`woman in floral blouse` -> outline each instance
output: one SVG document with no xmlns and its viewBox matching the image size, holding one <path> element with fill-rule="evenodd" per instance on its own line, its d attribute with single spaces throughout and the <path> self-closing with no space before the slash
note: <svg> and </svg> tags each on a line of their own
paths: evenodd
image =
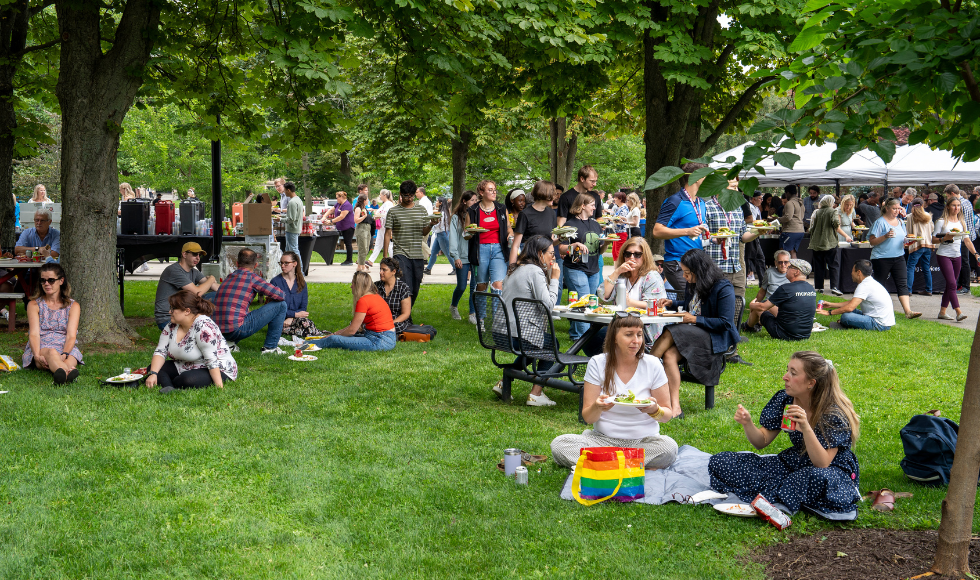
<svg viewBox="0 0 980 580">
<path fill-rule="evenodd" d="M 208 387 L 212 383 L 223 389 L 223 381 L 236 380 L 238 373 L 237 364 L 232 356 L 227 343 L 217 325 L 210 317 L 214 309 L 213 304 L 188 290 L 181 290 L 170 297 L 171 321 L 162 331 L 158 345 L 153 354 L 146 385 L 149 389 L 159 384 L 161 394 L 168 393 L 176 389 Z"/>
</svg>

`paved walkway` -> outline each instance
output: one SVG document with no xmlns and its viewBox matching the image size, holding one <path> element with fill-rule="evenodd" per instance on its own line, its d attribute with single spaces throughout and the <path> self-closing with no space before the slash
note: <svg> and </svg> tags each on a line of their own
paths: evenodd
<svg viewBox="0 0 980 580">
<path fill-rule="evenodd" d="M 934 321 L 953 326 L 974 330 L 977 325 L 977 320 L 980 315 L 980 299 L 969 294 L 958 296 L 963 312 L 969 318 L 959 324 L 954 321 L 937 320 L 940 305 L 941 295 L 935 294 L 930 297 L 915 295 L 911 297 L 912 309 L 923 313 L 922 319 Z M 318 283 L 349 283 L 357 266 L 328 265 L 320 263 L 313 263 L 307 281 Z M 451 268 L 448 264 L 435 264 L 432 275 L 426 275 L 423 279 L 423 285 L 436 284 L 456 284 L 455 276 L 449 275 Z M 157 281 L 167 265 L 151 260 L 148 272 L 131 274 L 126 275 L 127 280 Z M 897 297 L 892 296 L 893 306 L 899 316 L 904 315 Z M 609 276 L 613 270 L 613 266 L 604 266 L 604 275 Z M 846 294 L 835 300 L 848 301 L 853 295 Z M 377 278 L 378 265 L 372 267 L 372 277 Z M 954 316 L 954 311 L 949 307 L 948 313 Z"/>
</svg>

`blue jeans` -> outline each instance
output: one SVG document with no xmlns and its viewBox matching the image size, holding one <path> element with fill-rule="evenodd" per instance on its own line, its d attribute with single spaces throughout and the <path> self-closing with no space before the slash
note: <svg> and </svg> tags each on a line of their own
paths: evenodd
<svg viewBox="0 0 980 580">
<path fill-rule="evenodd" d="M 859 308 L 852 312 L 842 313 L 840 319 L 840 324 L 845 328 L 850 328 L 868 330 L 885 331 L 891 328 L 879 323 L 871 317 L 864 314 Z"/>
<path fill-rule="evenodd" d="M 506 274 L 507 266 L 507 258 L 504 256 L 499 243 L 491 244 L 479 244 L 479 263 L 477 269 L 477 283 L 480 284 L 484 283 L 488 284 L 487 290 L 495 294 L 500 294 L 502 290 L 493 288 L 492 284 L 503 280 Z M 485 302 L 476 303 L 477 317 L 482 320 L 485 316 Z"/>
<path fill-rule="evenodd" d="M 461 267 L 455 269 L 457 284 L 453 293 L 451 307 L 458 307 L 458 305 L 467 285 L 467 276 L 471 273 L 472 267 L 469 263 L 463 263 Z M 476 286 L 476 275 L 474 271 L 470 279 L 469 312 L 474 313 L 475 311 L 473 293 Z"/>
<path fill-rule="evenodd" d="M 569 291 L 576 291 L 580 299 L 588 294 L 595 294 L 602 280 L 602 270 L 590 275 L 581 270 L 576 270 L 568 267 L 565 271 L 565 283 Z M 577 340 L 588 330 L 589 323 L 578 321 L 570 321 L 569 337 L 573 341 Z"/>
<path fill-rule="evenodd" d="M 907 262 L 908 273 L 907 277 L 909 290 L 912 291 L 915 269 L 921 262 L 923 272 L 925 277 L 925 291 L 932 293 L 931 253 L 933 251 L 929 248 L 921 248 L 910 254 Z"/>
<path fill-rule="evenodd" d="M 295 252 L 298 257 L 298 261 L 297 268 L 302 270 L 303 266 L 299 249 L 299 233 L 293 233 L 285 232 L 285 240 L 286 252 L 290 251 Z"/>
<path fill-rule="evenodd" d="M 235 330 L 225 335 L 226 340 L 232 342 L 238 342 L 256 333 L 262 328 L 267 326 L 266 337 L 262 348 L 269 349 L 276 348 L 282 333 L 283 323 L 286 317 L 287 309 L 285 301 L 272 301 L 248 313 L 240 326 Z"/>
<path fill-rule="evenodd" d="M 381 332 L 366 330 L 363 336 L 346 336 L 332 335 L 319 339 L 305 342 L 309 344 L 314 344 L 322 349 L 337 348 L 353 351 L 383 351 L 392 350 L 396 343 L 396 335 L 393 330 Z"/>
<path fill-rule="evenodd" d="M 430 252 L 430 257 L 427 267 L 430 271 L 436 262 L 437 255 L 440 251 L 448 257 L 449 244 L 448 237 L 448 232 L 440 232 L 434 235 L 434 240 Z M 454 264 L 450 265 L 454 270 L 455 268 Z"/>
</svg>

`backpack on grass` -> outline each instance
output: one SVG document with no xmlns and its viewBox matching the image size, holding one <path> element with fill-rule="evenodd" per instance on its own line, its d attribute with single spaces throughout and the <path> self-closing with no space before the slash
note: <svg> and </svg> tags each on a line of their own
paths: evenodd
<svg viewBox="0 0 980 580">
<path fill-rule="evenodd" d="M 436 336 L 437 332 L 435 328 L 430 325 L 410 325 L 405 328 L 404 332 L 398 335 L 398 341 L 417 342 L 429 342 Z"/>
<path fill-rule="evenodd" d="M 948 485 L 958 437 L 958 425 L 950 419 L 931 415 L 922 414 L 914 416 L 900 432 L 905 455 L 900 465 L 907 477 L 924 485 L 935 486 Z"/>
</svg>

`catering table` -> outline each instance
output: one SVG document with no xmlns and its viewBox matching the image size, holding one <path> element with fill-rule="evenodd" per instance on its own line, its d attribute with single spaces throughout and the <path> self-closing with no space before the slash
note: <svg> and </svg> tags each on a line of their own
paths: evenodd
<svg viewBox="0 0 980 580">
<path fill-rule="evenodd" d="M 323 231 L 319 232 L 314 242 L 312 251 L 318 253 L 324 260 L 327 265 L 333 265 L 336 248 L 340 235 L 339 231 L 333 230 L 331 231 Z"/>
<path fill-rule="evenodd" d="M 170 257 L 180 257 L 183 245 L 189 242 L 197 242 L 211 257 L 213 253 L 213 236 L 169 235 L 117 235 L 117 248 L 123 251 L 122 264 L 125 270 L 132 273 L 143 263 L 155 258 Z M 304 267 L 304 274 L 309 274 L 309 265 L 316 238 L 301 235 L 299 239 L 299 248 Z M 222 238 L 222 243 L 236 244 L 244 242 L 245 237 L 226 236 Z M 278 236 L 277 240 L 281 247 L 285 248 L 285 236 Z M 334 237 L 334 248 L 336 244 L 336 237 Z"/>
<path fill-rule="evenodd" d="M 840 290 L 848 294 L 852 293 L 857 286 L 852 280 L 850 274 L 854 263 L 862 259 L 870 260 L 871 248 L 865 247 L 840 247 Z M 932 293 L 942 294 L 945 288 L 945 280 L 940 271 L 936 254 L 933 250 L 930 267 L 932 272 Z M 779 248 L 778 236 L 767 236 L 760 239 L 767 266 L 774 266 L 774 254 Z M 809 236 L 803 238 L 797 253 L 797 257 L 813 264 L 813 253 L 809 248 Z M 925 290 L 925 281 L 920 267 L 918 267 L 913 282 L 912 292 L 917 292 Z M 883 285 L 891 293 L 897 293 L 897 288 L 890 276 Z M 825 286 L 825 291 L 829 293 L 830 285 L 829 281 Z"/>
</svg>

